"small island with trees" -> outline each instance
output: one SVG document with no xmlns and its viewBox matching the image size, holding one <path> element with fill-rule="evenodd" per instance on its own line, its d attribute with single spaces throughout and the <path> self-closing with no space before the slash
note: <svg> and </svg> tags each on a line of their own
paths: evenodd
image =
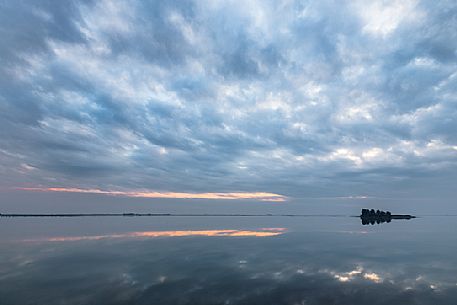
<svg viewBox="0 0 457 305">
<path fill-rule="evenodd" d="M 363 225 L 367 225 L 370 224 L 374 225 L 375 223 L 378 224 L 386 222 L 391 222 L 391 220 L 396 219 L 406 219 L 408 220 L 417 217 L 410 215 L 394 215 L 390 213 L 392 212 L 387 211 L 383 211 L 371 209 L 372 210 L 366 209 L 362 209 L 360 217 Z"/>
</svg>

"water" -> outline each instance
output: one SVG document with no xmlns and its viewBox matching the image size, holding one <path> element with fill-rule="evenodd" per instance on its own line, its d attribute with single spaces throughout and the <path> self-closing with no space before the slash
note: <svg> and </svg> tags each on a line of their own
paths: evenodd
<svg viewBox="0 0 457 305">
<path fill-rule="evenodd" d="M 358 217 L 97 217 L 75 218 L 0 218 L 0 304 L 251 304 L 457 304 L 457 238 L 456 217 L 439 217 L 427 216 L 410 220 L 400 220 L 378 225 L 362 226 Z"/>
</svg>

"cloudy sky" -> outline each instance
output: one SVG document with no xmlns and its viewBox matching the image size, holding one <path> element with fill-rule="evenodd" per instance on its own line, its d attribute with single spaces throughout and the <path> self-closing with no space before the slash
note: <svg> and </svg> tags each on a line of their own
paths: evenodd
<svg viewBox="0 0 457 305">
<path fill-rule="evenodd" d="M 251 198 L 277 200 L 291 198 L 362 197 L 451 197 L 456 195 L 457 164 L 457 4 L 453 1 L 153 1 L 0 1 L 0 186 L 2 190 L 94 192 L 124 196 L 182 198 Z"/>
</svg>

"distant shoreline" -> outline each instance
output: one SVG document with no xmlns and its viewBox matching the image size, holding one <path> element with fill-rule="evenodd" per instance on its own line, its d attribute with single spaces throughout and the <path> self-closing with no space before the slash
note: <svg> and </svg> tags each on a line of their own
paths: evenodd
<svg viewBox="0 0 457 305">
<path fill-rule="evenodd" d="M 0 213 L 0 218 L 25 218 L 56 217 L 336 217 L 353 217 L 360 218 L 360 215 L 325 214 L 206 214 L 174 213 L 53 213 L 47 214 L 39 213 L 41 214 L 27 213 Z M 410 218 L 435 217 L 457 217 L 457 214 L 439 214 L 435 215 L 429 214 L 419 215 L 413 216 Z M 405 216 L 403 215 L 393 215 L 392 219 L 398 219 L 397 216 Z"/>
<path fill-rule="evenodd" d="M 51 214 L 25 214 L 9 213 L 7 214 L 0 214 L 0 217 L 103 217 L 107 216 L 122 217 L 355 217 L 348 215 L 314 215 L 292 214 L 185 214 L 163 213 L 73 213 Z"/>
</svg>

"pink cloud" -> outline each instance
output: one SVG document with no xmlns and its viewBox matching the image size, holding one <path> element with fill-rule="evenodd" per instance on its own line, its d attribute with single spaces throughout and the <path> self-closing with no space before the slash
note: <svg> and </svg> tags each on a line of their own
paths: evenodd
<svg viewBox="0 0 457 305">
<path fill-rule="evenodd" d="M 82 193 L 97 194 L 102 194 L 116 196 L 120 196 L 142 198 L 155 198 L 178 199 L 207 199 L 224 200 L 247 199 L 266 201 L 274 201 L 278 202 L 285 201 L 287 197 L 279 194 L 264 192 L 239 192 L 217 193 L 208 192 L 204 193 L 169 192 L 139 191 L 117 191 L 111 190 L 89 189 L 72 188 L 50 187 L 34 187 L 30 188 L 18 188 L 16 189 L 27 191 L 50 192 Z"/>
</svg>

